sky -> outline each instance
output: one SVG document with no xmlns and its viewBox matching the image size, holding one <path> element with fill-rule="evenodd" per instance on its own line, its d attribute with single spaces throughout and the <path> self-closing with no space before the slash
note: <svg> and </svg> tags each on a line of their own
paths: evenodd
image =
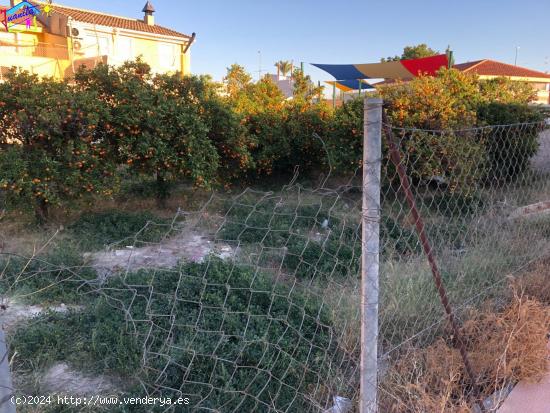
<svg viewBox="0 0 550 413">
<path fill-rule="evenodd" d="M 209 74 L 216 80 L 222 80 L 228 66 L 234 63 L 242 64 L 256 79 L 259 71 L 275 73 L 274 63 L 279 60 L 293 60 L 296 65 L 305 62 L 305 70 L 315 81 L 332 80 L 329 75 L 307 64 L 308 62 L 337 64 L 378 62 L 381 57 L 400 55 L 404 46 L 425 43 L 434 49 L 443 52 L 450 45 L 457 63 L 487 58 L 513 64 L 517 50 L 517 64 L 537 70 L 550 72 L 550 0 L 464 0 L 456 1 L 434 0 L 331 0 L 182 0 L 151 0 L 156 10 L 155 19 L 156 23 L 187 34 L 197 32 L 196 42 L 192 47 L 192 73 Z M 145 0 L 60 0 L 59 3 L 129 17 L 141 18 Z"/>
</svg>

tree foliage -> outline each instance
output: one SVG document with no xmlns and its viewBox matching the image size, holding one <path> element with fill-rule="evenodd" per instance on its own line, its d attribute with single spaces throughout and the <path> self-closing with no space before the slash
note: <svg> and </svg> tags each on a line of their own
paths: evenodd
<svg viewBox="0 0 550 413">
<path fill-rule="evenodd" d="M 234 63 L 231 67 L 227 68 L 227 73 L 224 78 L 224 82 L 226 86 L 226 90 L 229 96 L 233 97 L 235 96 L 244 89 L 252 82 L 252 78 L 246 71 L 243 66 Z"/>
<path fill-rule="evenodd" d="M 324 165 L 325 159 L 321 142 L 314 134 L 323 136 L 330 118 L 330 113 L 327 107 L 316 103 L 315 100 L 321 92 L 320 88 L 314 87 L 309 76 L 305 76 L 300 69 L 293 72 L 294 86 L 294 98 L 288 100 L 268 75 L 254 84 L 241 66 L 230 67 L 225 80 L 227 89 L 233 92 L 228 94 L 227 101 L 243 118 L 243 123 L 254 146 L 251 150 L 256 175 L 290 174 L 297 165 L 304 172 L 311 170 L 320 165 Z M 237 88 L 229 88 L 236 76 L 242 80 Z"/>
<path fill-rule="evenodd" d="M 13 72 L 8 74 L 6 83 L 0 84 L 0 187 L 5 193 L 9 204 L 33 206 L 37 217 L 42 221 L 47 219 L 49 206 L 95 194 L 110 195 L 115 185 L 114 176 L 115 167 L 114 150 L 109 132 L 110 111 L 94 90 L 75 94 L 67 83 L 50 80 L 41 82 L 36 76 L 23 72 Z"/>
<path fill-rule="evenodd" d="M 439 52 L 435 50 L 430 48 L 427 44 L 423 43 L 418 45 L 410 46 L 405 46 L 401 55 L 400 56 L 396 56 L 384 58 L 381 59 L 381 62 L 397 61 L 407 59 L 415 59 L 427 57 L 432 56 L 439 54 Z"/>
<path fill-rule="evenodd" d="M 188 96 L 181 96 L 173 83 L 177 82 L 175 77 L 153 77 L 149 66 L 139 60 L 135 62 L 128 62 L 117 68 L 102 65 L 92 70 L 81 69 L 76 78 L 77 85 L 85 91 L 98 91 L 102 101 L 109 107 L 111 121 L 107 127 L 107 131 L 113 141 L 117 142 L 118 160 L 126 164 L 131 172 L 139 174 L 155 175 L 158 182 L 158 195 L 160 200 L 166 198 L 169 181 L 188 177 L 198 186 L 208 186 L 214 181 L 217 171 L 219 156 L 214 145 L 208 137 L 209 129 L 200 116 L 201 107 L 191 102 Z"/>
<path fill-rule="evenodd" d="M 535 110 L 526 105 L 534 95 L 529 85 L 502 79 L 480 80 L 474 75 L 464 73 L 454 69 L 442 69 L 436 77 L 424 76 L 379 88 L 379 93 L 388 106 L 387 113 L 392 125 L 400 129 L 398 133 L 407 168 L 414 181 L 419 182 L 438 177 L 445 181 L 451 191 L 465 191 L 488 178 L 512 179 L 527 167 L 528 161 L 536 149 L 537 132 L 540 125 L 540 117 Z M 363 117 L 363 107 L 361 99 L 347 103 L 336 110 L 329 145 L 329 153 L 333 156 L 332 162 L 339 170 L 347 173 L 355 171 L 360 165 L 361 160 Z M 504 132 L 496 127 L 475 132 L 470 129 L 481 126 L 509 124 L 531 122 L 531 127 L 523 125 L 514 132 L 509 128 Z M 443 132 L 425 132 L 431 130 Z"/>
<path fill-rule="evenodd" d="M 301 69 L 295 69 L 293 76 L 294 83 L 293 94 L 293 100 L 299 104 L 307 103 L 310 104 L 321 96 L 324 88 L 321 86 L 315 86 L 311 79 L 310 75 L 305 75 Z"/>
<path fill-rule="evenodd" d="M 90 196 L 111 196 L 116 192 L 120 178 L 129 174 L 148 180 L 156 179 L 157 198 L 162 202 L 168 195 L 172 184 L 183 181 L 204 187 L 233 184 L 244 178 L 292 174 L 297 166 L 302 173 L 325 170 L 329 164 L 341 173 L 354 173 L 360 168 L 363 128 L 363 103 L 361 99 L 353 100 L 334 110 L 326 106 L 319 97 L 323 94 L 301 70 L 294 70 L 294 97 L 288 100 L 268 75 L 257 82 L 239 65 L 231 65 L 222 85 L 205 76 L 155 75 L 144 62 L 137 60 L 118 67 L 100 65 L 92 70 L 80 69 L 72 83 L 38 78 L 23 72 L 13 72 L 0 87 L 0 190 L 9 205 L 32 205 L 41 220 L 47 219 L 48 205 L 56 205 Z M 477 76 L 443 68 L 435 77 L 424 76 L 379 88 L 378 93 L 388 105 L 387 113 L 392 124 L 403 131 L 400 137 L 413 181 L 420 182 L 435 176 L 442 177 L 452 190 L 470 187 L 486 178 L 512 179 L 525 169 L 537 146 L 536 131 L 540 120 L 526 104 L 535 96 L 529 85 L 504 79 L 479 80 Z M 479 126 L 529 122 L 535 126 L 521 128 L 498 139 L 491 134 L 464 131 Z M 432 53 L 424 44 L 403 53 Z M 417 129 L 443 131 L 439 135 Z M 516 167 L 504 167 L 514 160 Z"/>
</svg>

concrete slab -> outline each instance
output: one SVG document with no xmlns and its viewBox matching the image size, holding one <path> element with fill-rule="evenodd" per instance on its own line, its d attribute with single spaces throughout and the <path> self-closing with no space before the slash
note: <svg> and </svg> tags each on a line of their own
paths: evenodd
<svg viewBox="0 0 550 413">
<path fill-rule="evenodd" d="M 497 411 L 497 413 L 550 413 L 550 373 L 545 376 L 545 378 L 537 383 L 530 383 L 520 382 L 510 394 L 503 404 Z"/>
</svg>

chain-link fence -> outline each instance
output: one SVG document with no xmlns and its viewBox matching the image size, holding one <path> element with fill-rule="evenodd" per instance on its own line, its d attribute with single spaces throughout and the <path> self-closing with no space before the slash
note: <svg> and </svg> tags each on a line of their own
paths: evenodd
<svg viewBox="0 0 550 413">
<path fill-rule="evenodd" d="M 463 412 L 480 409 L 481 401 L 502 395 L 520 380 L 539 376 L 545 371 L 550 294 L 545 258 L 550 251 L 550 195 L 548 133 L 541 123 L 493 126 L 465 130 L 437 131 L 397 128 L 382 120 L 381 102 L 371 100 L 365 124 L 368 148 L 365 152 L 363 178 L 324 176 L 311 190 L 293 181 L 279 191 L 246 190 L 237 195 L 213 194 L 192 212 L 180 210 L 172 219 L 152 221 L 118 242 L 94 242 L 94 232 L 107 233 L 121 224 L 111 217 L 91 218 L 80 229 L 70 228 L 49 238 L 30 258 L 4 252 L 1 257 L 2 320 L 6 333 L 18 411 L 327 412 Z"/>
<path fill-rule="evenodd" d="M 513 386 L 520 380 L 537 378 L 546 371 L 549 298 L 543 290 L 535 291 L 534 283 L 546 284 L 550 274 L 541 263 L 550 251 L 549 229 L 550 187 L 547 168 L 550 163 L 545 147 L 548 137 L 543 121 L 448 131 L 396 128 L 389 124 L 384 125 L 389 154 L 384 169 L 382 223 L 387 235 L 383 242 L 382 303 L 380 341 L 388 368 L 381 377 L 382 411 L 411 412 L 438 411 L 496 411 Z"/>
</svg>

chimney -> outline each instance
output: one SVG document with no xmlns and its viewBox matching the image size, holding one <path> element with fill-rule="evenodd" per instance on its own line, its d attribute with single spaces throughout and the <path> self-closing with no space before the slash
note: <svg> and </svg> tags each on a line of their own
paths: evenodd
<svg viewBox="0 0 550 413">
<path fill-rule="evenodd" d="M 145 13 L 144 17 L 144 21 L 147 25 L 154 26 L 154 18 L 153 13 L 156 11 L 150 1 L 147 1 L 147 2 L 142 11 Z"/>
</svg>

